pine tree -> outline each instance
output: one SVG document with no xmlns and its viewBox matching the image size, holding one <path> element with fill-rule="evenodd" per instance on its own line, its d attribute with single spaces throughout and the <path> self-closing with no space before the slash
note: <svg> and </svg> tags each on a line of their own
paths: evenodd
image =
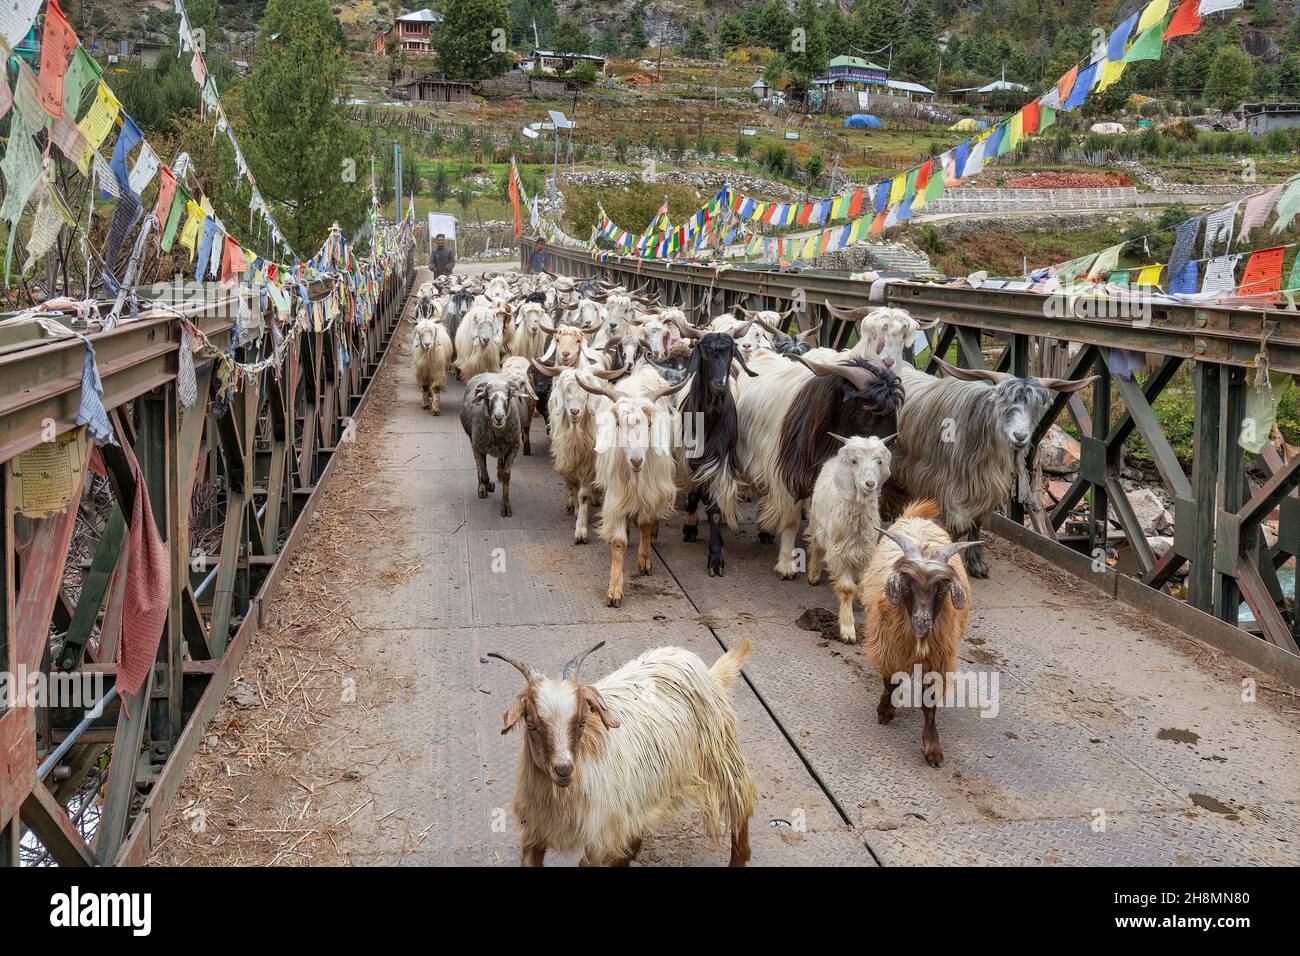
<svg viewBox="0 0 1300 956">
<path fill-rule="evenodd" d="M 1205 95 L 1220 108 L 1226 110 L 1233 109 L 1241 103 L 1253 80 L 1254 69 L 1249 57 L 1240 46 L 1224 45 L 1214 56 L 1206 79 Z"/>
<path fill-rule="evenodd" d="M 289 242 L 300 255 L 312 255 L 324 240 L 332 222 L 337 221 L 347 235 L 360 226 L 366 206 L 362 170 L 370 153 L 358 129 L 346 120 L 341 106 L 346 90 L 347 59 L 337 42 L 337 22 L 326 0 L 269 0 L 260 27 L 260 52 L 253 75 L 242 89 L 242 113 L 247 135 L 240 137 L 251 167 L 256 170 L 260 192 L 267 201 L 280 207 L 276 217 Z M 273 34 L 280 34 L 275 43 L 269 42 Z"/>
<path fill-rule="evenodd" d="M 574 17 L 564 16 L 559 21 L 555 29 L 552 44 L 556 52 L 584 54 L 588 53 L 590 49 L 590 36 L 585 25 Z"/>
<path fill-rule="evenodd" d="M 792 31 L 790 51 L 788 55 L 789 71 L 791 78 L 797 86 L 807 88 L 813 79 L 821 75 L 826 68 L 828 58 L 829 42 L 823 29 L 815 0 L 801 0 Z"/>
<path fill-rule="evenodd" d="M 447 5 L 444 21 L 439 25 L 435 39 L 440 69 L 447 78 L 455 80 L 475 81 L 500 74 L 510 67 L 511 59 L 503 44 L 499 42 L 501 35 L 496 31 L 503 30 L 508 36 L 509 20 L 504 0 L 458 0 Z"/>
</svg>

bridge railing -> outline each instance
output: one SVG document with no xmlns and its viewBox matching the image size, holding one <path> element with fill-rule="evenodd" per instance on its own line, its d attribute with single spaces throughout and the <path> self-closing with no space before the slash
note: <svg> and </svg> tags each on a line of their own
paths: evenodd
<svg viewBox="0 0 1300 956">
<path fill-rule="evenodd" d="M 1247 458 L 1239 443 L 1246 417 L 1247 378 L 1264 354 L 1274 375 L 1300 374 L 1300 318 L 1293 312 L 1262 309 L 1152 304 L 1137 313 L 1119 306 L 1109 310 L 1026 292 L 979 290 L 903 282 L 887 285 L 878 304 L 902 307 L 919 319 L 938 319 L 923 367 L 934 370 L 929 354 L 948 355 L 955 348 L 957 365 L 1072 378 L 1099 375 L 1097 385 L 1071 396 L 1058 395 L 1037 427 L 1036 444 L 1057 422 L 1079 437 L 1078 473 L 1053 507 L 1009 501 L 991 529 L 1074 571 L 1112 595 L 1269 669 L 1300 675 L 1295 591 L 1284 589 L 1277 571 L 1300 553 L 1300 455 L 1286 462 L 1270 443 L 1250 462 L 1264 480 L 1253 487 L 1246 479 Z M 854 328 L 828 313 L 827 303 L 846 309 L 870 304 L 870 284 L 839 275 L 711 268 L 614 257 L 598 262 L 585 251 L 550 247 L 550 261 L 555 272 L 647 286 L 667 304 L 679 304 L 698 320 L 740 306 L 782 309 L 800 305 L 790 327 L 810 328 L 822 322 L 821 345 L 847 349 L 853 340 Z M 1140 437 L 1173 507 L 1172 542 L 1159 554 L 1149 544 L 1122 475 L 1126 449 Z M 1181 459 L 1153 406 L 1161 398 L 1190 404 L 1192 460 Z M 1113 549 L 1124 545 L 1133 566 L 1124 574 L 1113 567 Z M 1277 542 L 1269 544 L 1262 527 L 1277 512 Z M 1145 367 L 1130 373 L 1133 354 L 1142 353 Z M 1240 626 L 1242 604 L 1250 610 L 1249 632 Z M 1073 517 L 1082 504 L 1087 514 L 1080 523 Z M 524 243 L 521 258 L 526 265 L 531 245 Z"/>
<path fill-rule="evenodd" d="M 35 324 L 0 325 L 0 491 L 5 513 L 0 533 L 0 665 L 29 688 L 79 687 L 91 698 L 77 704 L 10 692 L 0 703 L 0 865 L 140 863 L 150 851 L 208 719 L 217 709 L 326 479 L 395 330 L 413 271 L 411 252 L 385 275 L 374 313 L 358 323 L 346 302 L 333 321 L 307 322 L 295 297 L 289 324 L 277 326 L 271 310 L 259 316 L 258 298 L 242 314 L 216 285 L 186 287 L 187 301 L 202 301 L 186 318 L 238 365 L 196 354 L 192 378 L 180 374 L 182 325 L 173 311 L 156 310 L 87 337 L 99 366 L 107 421 L 117 443 L 94 447 L 76 425 L 88 345 L 81 337 L 46 337 Z M 118 692 L 117 681 L 130 613 L 128 560 L 144 559 L 130 545 L 134 501 L 145 491 L 170 574 L 165 623 L 154 662 L 137 693 Z M 312 298 L 329 287 L 309 283 Z M 101 713 L 90 705 L 105 693 Z M 73 317 L 56 316 L 75 331 Z"/>
</svg>

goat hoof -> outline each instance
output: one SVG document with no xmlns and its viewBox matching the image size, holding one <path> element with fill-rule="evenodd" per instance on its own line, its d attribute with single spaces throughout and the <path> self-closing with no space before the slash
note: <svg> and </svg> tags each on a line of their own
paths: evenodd
<svg viewBox="0 0 1300 956">
<path fill-rule="evenodd" d="M 683 542 L 687 543 L 691 543 L 698 540 L 698 527 L 694 525 L 685 525 L 683 529 Z"/>
<path fill-rule="evenodd" d="M 488 487 L 483 485 L 479 485 L 477 493 L 477 496 L 481 499 L 488 497 Z"/>
<path fill-rule="evenodd" d="M 887 708 L 878 708 L 877 713 L 878 723 L 882 725 L 887 724 L 894 719 L 896 712 L 892 706 Z"/>
<path fill-rule="evenodd" d="M 621 607 L 622 599 L 621 597 L 616 598 L 614 597 L 610 597 L 607 602 L 609 607 L 613 608 L 617 608 Z"/>
<path fill-rule="evenodd" d="M 570 504 L 566 504 L 565 511 L 565 515 L 571 515 L 575 513 L 575 509 L 574 505 Z"/>
<path fill-rule="evenodd" d="M 508 504 L 503 504 L 500 510 L 501 517 L 512 517 L 512 510 Z"/>
<path fill-rule="evenodd" d="M 781 579 L 787 581 L 793 580 L 796 576 L 793 572 L 787 571 L 778 572 Z"/>
<path fill-rule="evenodd" d="M 485 485 L 486 489 L 489 493 L 494 492 L 496 487 L 495 484 L 489 481 Z"/>
<path fill-rule="evenodd" d="M 588 543 L 588 538 L 584 535 L 579 536 L 575 536 L 574 545 L 584 545 Z"/>
<path fill-rule="evenodd" d="M 990 569 L 983 556 L 982 546 L 977 546 L 966 550 L 962 554 L 962 560 L 969 576 L 976 578 L 988 578 Z"/>
<path fill-rule="evenodd" d="M 774 536 L 767 532 L 760 531 L 758 534 L 758 542 L 764 544 L 770 544 L 774 542 Z"/>
<path fill-rule="evenodd" d="M 943 752 L 939 747 L 932 750 L 925 751 L 925 759 L 927 764 L 932 767 L 937 768 L 942 767 L 944 758 Z"/>
</svg>

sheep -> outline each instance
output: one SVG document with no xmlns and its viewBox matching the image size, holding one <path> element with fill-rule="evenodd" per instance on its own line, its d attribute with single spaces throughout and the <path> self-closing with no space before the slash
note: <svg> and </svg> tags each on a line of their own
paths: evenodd
<svg viewBox="0 0 1300 956">
<path fill-rule="evenodd" d="M 676 415 L 666 399 L 686 384 L 667 385 L 655 369 L 647 364 L 643 365 L 612 388 L 590 382 L 585 373 L 577 377 L 583 389 L 610 400 L 597 414 L 596 485 L 604 494 L 599 533 L 610 544 L 611 558 L 607 600 L 610 607 L 621 607 L 624 592 L 623 577 L 624 557 L 628 542 L 627 521 L 635 514 L 640 534 L 637 566 L 642 576 L 651 573 L 650 546 L 659 520 L 671 513 L 678 488 L 678 466 L 671 443 L 678 431 Z"/>
<path fill-rule="evenodd" d="M 809 508 L 806 536 L 808 551 L 807 581 L 811 585 L 819 585 L 824 561 L 839 600 L 840 641 L 851 644 L 858 643 L 853 605 L 859 579 L 869 563 L 879 540 L 879 496 L 889 476 L 891 455 L 887 445 L 893 436 L 883 439 L 874 436 L 846 438 L 832 434 L 842 445 L 839 451 L 823 465 L 814 487 Z"/>
<path fill-rule="evenodd" d="M 643 840 L 661 821 L 692 802 L 703 811 L 709 835 L 717 839 L 726 828 L 730 836 L 730 866 L 744 867 L 750 859 L 748 827 L 757 791 L 737 738 L 737 719 L 728 695 L 752 647 L 748 637 L 707 667 L 698 655 L 679 647 L 662 647 L 647 651 L 591 685 L 579 683 L 579 669 L 588 655 L 602 647 L 603 641 L 568 662 L 559 680 L 545 676 L 520 661 L 491 651 L 488 655 L 513 665 L 527 682 L 503 716 L 503 736 L 523 719 L 526 728 L 516 767 L 516 789 L 509 808 L 520 829 L 521 866 L 542 866 L 548 848 L 562 853 L 582 851 L 582 864 L 626 866 L 638 856 Z"/>
<path fill-rule="evenodd" d="M 751 323 L 744 323 L 725 333 L 715 332 L 701 333 L 689 326 L 683 326 L 684 335 L 698 339 L 685 372 L 691 386 L 678 408 L 682 422 L 691 421 L 690 436 L 695 445 L 686 464 L 691 470 L 683 540 L 689 542 L 696 540 L 698 533 L 697 506 L 704 501 L 709 524 L 707 567 L 710 576 L 723 576 L 725 566 L 721 521 L 734 530 L 736 526 L 736 507 L 742 486 L 736 455 L 737 415 L 735 399 L 730 386 L 734 360 L 749 377 L 755 375 L 741 355 L 738 343 L 748 332 Z"/>
<path fill-rule="evenodd" d="M 944 757 L 936 726 L 935 699 L 943 700 L 944 682 L 954 680 L 959 642 L 966 630 L 970 611 L 970 585 L 962 562 L 954 558 L 977 544 L 971 541 L 954 542 L 935 520 L 940 508 L 932 499 L 913 502 L 888 529 L 880 529 L 883 536 L 859 584 L 859 597 L 866 615 L 865 635 L 868 652 L 883 680 L 883 690 L 877 709 L 878 723 L 887 724 L 895 715 L 894 689 L 918 667 L 932 688 L 921 698 L 924 717 L 923 752 L 927 765 L 941 767 Z"/>
<path fill-rule="evenodd" d="M 481 373 L 500 371 L 501 349 L 503 336 L 502 327 L 494 311 L 489 306 L 475 305 L 463 317 L 455 342 L 456 359 L 455 366 L 459 377 L 467 380 Z"/>
<path fill-rule="evenodd" d="M 434 415 L 440 415 L 440 395 L 446 388 L 447 370 L 453 356 L 451 338 L 437 318 L 427 318 L 418 323 L 414 332 L 413 350 L 416 382 L 420 386 L 422 395 L 421 408 L 430 408 Z"/>
<path fill-rule="evenodd" d="M 904 363 L 900 368 L 908 395 L 898 416 L 898 439 L 894 448 L 894 477 L 885 505 L 906 496 L 938 500 L 945 528 L 956 539 L 980 540 L 982 527 L 995 510 L 1009 502 L 1018 469 L 1031 449 L 1036 428 L 1050 400 L 1049 392 L 1072 393 L 1097 381 L 1098 375 L 1076 380 L 1049 378 L 1020 378 L 1007 373 L 978 369 L 960 369 L 936 357 L 936 361 L 948 377 L 939 380 Z M 989 569 L 979 546 L 962 552 L 966 570 L 972 577 L 987 578 Z"/>
<path fill-rule="evenodd" d="M 497 477 L 502 483 L 501 517 L 512 517 L 509 495 L 511 467 L 520 447 L 522 411 L 519 400 L 525 393 L 516 388 L 505 375 L 488 372 L 474 376 L 466 384 L 464 401 L 460 417 L 461 424 L 470 441 L 475 458 L 478 477 L 478 498 L 486 498 L 496 487 L 488 478 L 486 457 L 490 455 L 497 459 Z"/>
<path fill-rule="evenodd" d="M 795 577 L 794 548 L 801 513 L 800 503 L 812 494 L 814 481 L 824 462 L 838 449 L 829 432 L 847 436 L 867 435 L 888 436 L 897 431 L 896 411 L 903 404 L 904 392 L 898 376 L 858 358 L 841 364 L 825 364 L 806 358 L 791 360 L 771 352 L 759 353 L 751 363 L 759 377 L 739 382 L 736 402 L 738 426 L 737 461 L 760 495 L 759 526 L 765 532 L 780 531 L 780 553 L 775 570 L 785 580 Z"/>
</svg>

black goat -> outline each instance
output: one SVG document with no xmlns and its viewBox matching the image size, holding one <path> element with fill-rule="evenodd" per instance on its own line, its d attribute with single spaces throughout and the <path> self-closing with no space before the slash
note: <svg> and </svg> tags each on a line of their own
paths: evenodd
<svg viewBox="0 0 1300 956">
<path fill-rule="evenodd" d="M 757 375 L 745 363 L 735 341 L 745 334 L 751 323 L 747 322 L 727 332 L 701 333 L 688 325 L 681 330 L 687 337 L 698 339 L 685 370 L 691 386 L 679 404 L 683 433 L 689 456 L 686 462 L 691 470 L 691 487 L 688 493 L 683 540 L 689 542 L 698 540 L 697 508 L 703 499 L 709 523 L 709 539 L 707 565 L 710 576 L 722 576 L 724 569 L 722 521 L 734 529 L 736 525 L 736 508 L 741 480 L 736 455 L 738 431 L 736 405 L 730 389 L 733 359 L 750 376 Z"/>
</svg>

